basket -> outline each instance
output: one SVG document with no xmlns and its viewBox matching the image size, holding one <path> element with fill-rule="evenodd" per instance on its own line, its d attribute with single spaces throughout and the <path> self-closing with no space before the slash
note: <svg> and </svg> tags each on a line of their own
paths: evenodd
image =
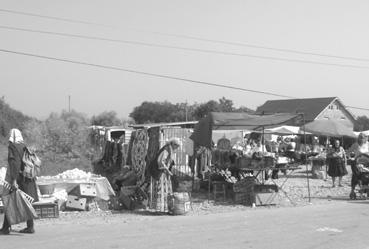
<svg viewBox="0 0 369 249">
<path fill-rule="evenodd" d="M 188 193 L 184 192 L 174 192 L 173 194 L 168 196 L 168 209 L 170 214 L 175 215 L 183 215 L 187 213 L 190 209 L 191 205 L 191 201 Z"/>
<path fill-rule="evenodd" d="M 55 185 L 53 184 L 42 184 L 38 185 L 41 195 L 51 195 L 53 194 L 55 189 Z"/>
</svg>

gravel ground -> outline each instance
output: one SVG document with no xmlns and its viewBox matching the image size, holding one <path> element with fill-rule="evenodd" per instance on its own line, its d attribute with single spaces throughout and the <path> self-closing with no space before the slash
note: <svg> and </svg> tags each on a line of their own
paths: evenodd
<svg viewBox="0 0 369 249">
<path fill-rule="evenodd" d="M 255 208 L 284 208 L 309 205 L 320 205 L 331 204 L 335 201 L 349 201 L 351 174 L 350 167 L 347 168 L 349 173 L 343 179 L 343 187 L 338 187 L 332 188 L 332 182 L 330 178 L 325 181 L 321 179 L 312 179 L 309 173 L 310 197 L 310 202 L 309 202 L 307 185 L 306 170 L 305 166 L 301 166 L 300 169 L 288 173 L 288 179 L 281 173 L 279 173 L 279 178 L 273 181 L 270 179 L 264 183 L 271 184 L 277 183 L 280 187 L 283 183 L 282 190 L 278 192 L 274 200 L 278 205 L 258 206 Z M 112 218 L 123 215 L 125 221 L 141 219 L 157 215 L 146 210 L 140 210 L 132 211 L 124 210 L 120 211 L 100 210 L 93 210 L 86 212 L 72 212 L 68 211 L 60 213 L 59 219 L 41 219 L 37 222 L 57 223 L 72 222 L 84 222 L 82 218 L 86 218 L 90 219 L 103 217 L 106 222 L 110 222 Z M 208 199 L 208 192 L 202 189 L 200 192 L 192 193 L 192 209 L 186 214 L 191 216 L 212 214 L 213 213 L 223 213 L 254 209 L 252 207 L 234 203 L 232 198 L 228 196 L 227 201 L 218 201 L 214 202 L 213 198 Z"/>
</svg>

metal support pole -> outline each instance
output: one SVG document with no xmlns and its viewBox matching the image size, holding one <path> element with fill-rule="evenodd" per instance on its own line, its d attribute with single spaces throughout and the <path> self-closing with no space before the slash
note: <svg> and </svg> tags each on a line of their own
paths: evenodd
<svg viewBox="0 0 369 249">
<path fill-rule="evenodd" d="M 311 202 L 310 187 L 309 178 L 309 174 L 308 165 L 309 164 L 305 163 L 306 169 L 306 173 L 308 189 L 308 195 L 309 203 Z M 305 118 L 304 113 L 300 113 L 302 114 L 303 122 L 304 139 L 304 145 L 305 143 L 304 149 L 305 155 L 307 155 L 306 144 L 306 139 L 305 122 Z"/>
</svg>

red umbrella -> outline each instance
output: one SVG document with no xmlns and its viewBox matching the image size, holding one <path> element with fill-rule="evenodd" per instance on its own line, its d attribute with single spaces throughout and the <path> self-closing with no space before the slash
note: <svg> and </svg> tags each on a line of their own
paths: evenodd
<svg viewBox="0 0 369 249">
<path fill-rule="evenodd" d="M 344 136 L 351 137 L 357 137 L 354 133 L 352 128 L 347 127 L 346 125 L 339 121 L 327 119 L 323 119 L 325 120 L 316 120 L 305 125 L 305 131 L 318 135 L 333 137 L 340 137 Z"/>
</svg>

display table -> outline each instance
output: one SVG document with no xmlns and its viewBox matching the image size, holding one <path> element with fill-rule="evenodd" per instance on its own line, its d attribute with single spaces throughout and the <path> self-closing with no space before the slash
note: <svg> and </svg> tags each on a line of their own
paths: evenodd
<svg viewBox="0 0 369 249">
<path fill-rule="evenodd" d="M 111 198 L 109 197 L 116 194 L 115 193 L 108 180 L 104 177 L 96 177 L 76 179 L 60 178 L 49 178 L 41 177 L 37 179 L 37 183 L 38 185 L 49 184 L 54 184 L 55 186 L 55 191 L 65 190 L 67 193 L 74 189 L 77 186 L 81 184 L 91 184 L 95 185 L 96 189 L 96 197 L 107 201 Z"/>
<path fill-rule="evenodd" d="M 292 204 L 295 204 L 291 199 L 286 191 L 283 190 L 283 187 L 285 184 L 289 179 L 289 177 L 295 170 L 300 169 L 300 167 L 294 164 L 289 164 L 282 166 L 278 167 L 279 170 L 284 170 L 289 172 L 285 175 L 285 179 L 281 182 L 278 182 L 271 178 L 272 182 L 277 186 L 279 192 L 280 190 Z M 264 184 L 264 177 L 261 177 L 261 181 L 258 176 L 262 174 L 262 172 L 263 172 L 276 169 L 275 167 L 263 167 L 261 168 L 243 168 L 242 170 L 248 171 L 252 171 L 255 173 L 251 176 L 253 176 L 257 184 L 265 185 Z M 276 196 L 276 194 L 272 195 L 271 194 L 269 198 L 264 201 L 264 205 L 266 205 L 271 204 Z"/>
</svg>

